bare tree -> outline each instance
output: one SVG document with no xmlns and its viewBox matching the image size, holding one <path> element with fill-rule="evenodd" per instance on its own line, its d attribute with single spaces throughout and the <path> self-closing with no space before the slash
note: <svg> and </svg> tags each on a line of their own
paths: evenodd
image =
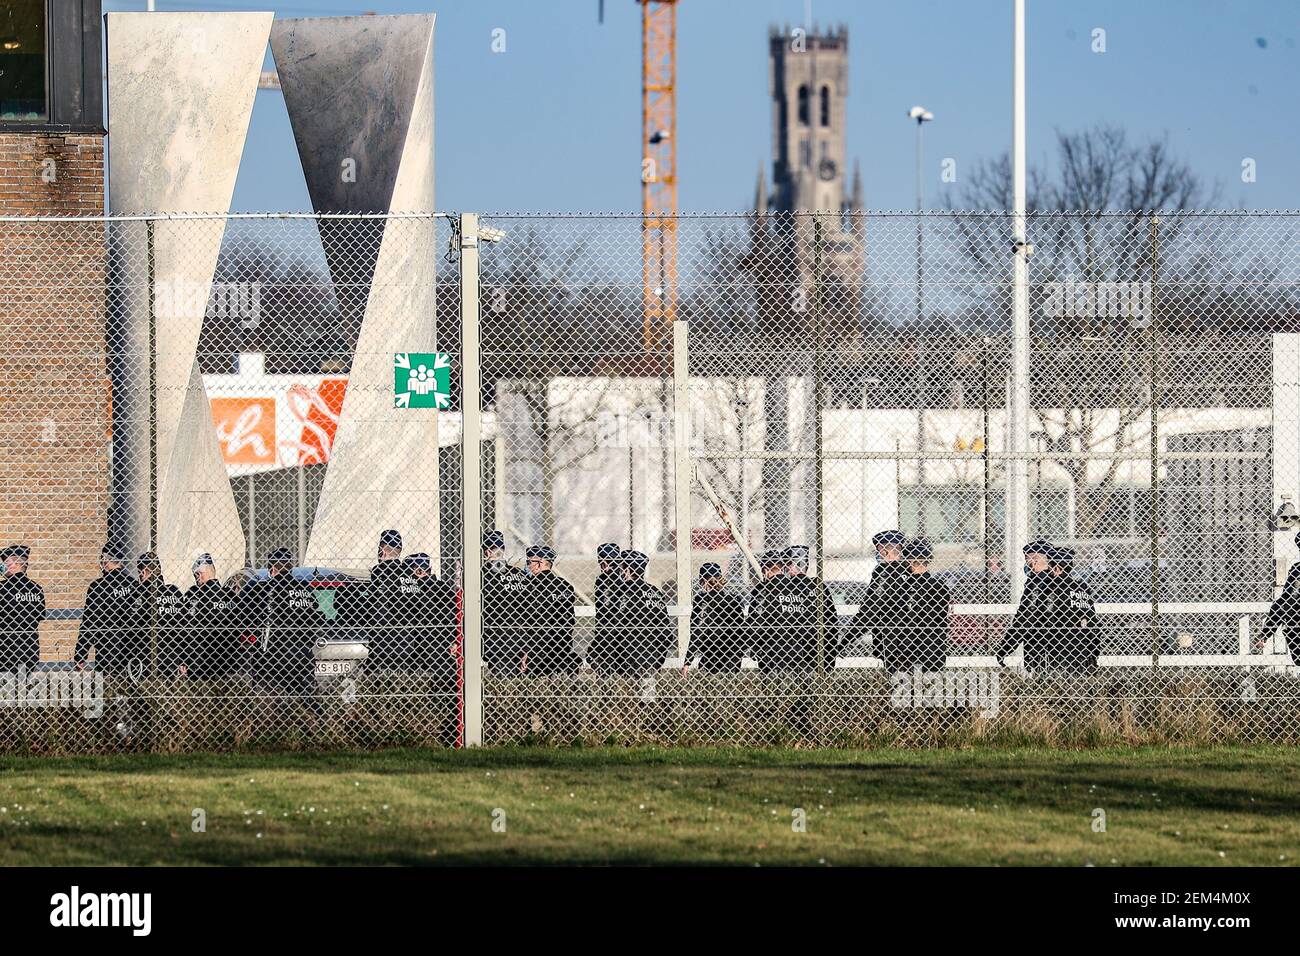
<svg viewBox="0 0 1300 956">
<path fill-rule="evenodd" d="M 1135 143 L 1121 127 L 1105 124 L 1074 132 L 1057 131 L 1053 160 L 1028 170 L 1029 232 L 1034 251 L 1031 261 L 1031 403 L 1036 422 L 1031 424 L 1043 452 L 1062 456 L 1051 461 L 1067 475 L 1075 497 L 1075 535 L 1083 538 L 1099 533 L 1125 471 L 1123 455 L 1148 442 L 1153 403 L 1164 411 L 1179 403 L 1156 379 L 1174 371 L 1164 359 L 1156 369 L 1150 326 L 1154 296 L 1160 296 L 1161 334 L 1210 329 L 1225 316 L 1211 289 L 1239 282 L 1243 255 L 1228 221 L 1207 229 L 1205 223 L 1178 213 L 1211 207 L 1220 193 L 1173 152 L 1166 137 Z M 962 253 L 977 274 L 986 276 L 987 329 L 1008 328 L 1011 290 L 1005 280 L 1010 222 L 1005 213 L 961 221 Z M 1006 155 L 976 165 L 956 203 L 962 208 L 1008 210 L 1012 203 L 1011 167 Z M 1181 271 L 1200 273 L 1196 292 L 1173 280 Z M 1114 455 L 1102 470 L 1079 454 Z M 1195 249 L 1189 260 L 1171 261 L 1178 248 Z"/>
</svg>

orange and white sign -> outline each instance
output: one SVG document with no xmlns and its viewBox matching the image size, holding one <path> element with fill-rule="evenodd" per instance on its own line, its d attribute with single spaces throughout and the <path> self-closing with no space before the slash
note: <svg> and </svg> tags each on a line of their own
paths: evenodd
<svg viewBox="0 0 1300 956">
<path fill-rule="evenodd" d="M 259 398 L 215 398 L 211 400 L 212 415 L 224 461 L 228 464 L 274 466 L 277 457 L 276 400 L 272 397 Z"/>
</svg>

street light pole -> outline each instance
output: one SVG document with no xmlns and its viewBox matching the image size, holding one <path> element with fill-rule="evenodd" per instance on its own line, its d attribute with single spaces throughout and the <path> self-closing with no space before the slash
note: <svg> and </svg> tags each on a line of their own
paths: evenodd
<svg viewBox="0 0 1300 956">
<path fill-rule="evenodd" d="M 924 453 L 924 423 L 926 375 L 922 325 L 924 312 L 923 297 L 923 233 L 921 216 L 923 205 L 923 124 L 934 119 L 934 114 L 917 104 L 907 113 L 916 123 L 916 326 L 917 346 L 916 350 L 917 372 L 917 531 L 918 536 L 924 536 L 926 532 L 924 491 L 926 476 Z"/>
<path fill-rule="evenodd" d="M 1012 161 L 1013 174 L 1012 345 L 1011 379 L 1008 397 L 1008 426 L 1012 456 L 1008 463 L 1008 483 L 1006 499 L 1006 558 L 1013 602 L 1018 602 L 1024 583 L 1020 557 L 1028 536 L 1028 473 L 1027 450 L 1029 378 L 1028 256 L 1031 251 L 1026 234 L 1026 196 L 1025 13 L 1024 0 L 1013 0 L 1013 128 Z"/>
</svg>

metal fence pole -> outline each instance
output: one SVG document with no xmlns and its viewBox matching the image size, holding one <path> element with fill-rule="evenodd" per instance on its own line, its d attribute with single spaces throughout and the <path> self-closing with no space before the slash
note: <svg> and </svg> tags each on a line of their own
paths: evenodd
<svg viewBox="0 0 1300 956">
<path fill-rule="evenodd" d="M 813 382 L 810 411 L 814 426 L 814 455 L 809 467 L 813 468 L 814 511 L 813 546 L 821 585 L 816 592 L 816 670 L 819 676 L 826 670 L 826 627 L 821 598 L 827 576 L 824 533 L 824 444 L 823 413 L 825 388 L 822 286 L 822 263 L 823 233 L 821 219 L 817 218 L 814 222 L 813 298 L 814 344 Z"/>
<path fill-rule="evenodd" d="M 1151 646 L 1153 666 L 1157 665 L 1160 652 L 1160 622 L 1159 611 L 1160 589 L 1159 498 L 1159 444 L 1158 313 L 1156 304 L 1158 291 L 1159 217 L 1153 215 L 1150 224 L 1151 284 L 1152 288 L 1150 306 L 1151 311 L 1149 330 L 1150 362 L 1149 400 L 1151 407 L 1150 434 L 1150 487 L 1151 609 Z"/>
<path fill-rule="evenodd" d="M 464 747 L 481 746 L 483 738 L 482 597 L 482 502 L 480 445 L 481 435 L 479 328 L 479 227 L 477 214 L 465 213 L 459 219 L 460 253 L 461 334 L 462 492 L 462 613 L 464 677 Z"/>
<path fill-rule="evenodd" d="M 156 272 L 154 220 L 150 219 L 146 224 L 146 251 L 148 330 L 149 347 L 148 368 L 149 490 L 148 545 L 150 550 L 156 552 L 158 548 L 158 440 L 157 413 L 157 325 L 155 295 Z"/>
<path fill-rule="evenodd" d="M 1025 107 L 1024 0 L 1015 0 L 1013 20 L 1013 164 L 1012 339 L 1012 360 L 1008 407 L 1009 450 L 1013 455 L 1024 456 L 1028 449 L 1029 382 L 1029 333 L 1028 245 L 1026 223 L 1026 112 Z M 1022 549 L 1028 539 L 1028 517 L 1029 499 L 1027 458 L 1018 456 L 1007 463 L 1008 477 L 1004 511 L 1006 519 L 1006 565 L 1010 581 L 1012 603 L 1017 603 L 1023 590 Z"/>
<path fill-rule="evenodd" d="M 297 496 L 296 510 L 297 528 L 297 552 L 299 560 L 303 562 L 307 547 L 306 518 L 306 485 L 305 472 L 306 466 L 300 454 L 296 474 Z"/>
<path fill-rule="evenodd" d="M 675 510 L 677 531 L 675 537 L 677 619 L 676 624 L 678 657 L 685 663 L 690 641 L 692 512 L 691 504 L 692 474 L 690 427 L 689 362 L 689 325 L 686 319 L 678 318 L 673 323 L 674 470 Z"/>
</svg>

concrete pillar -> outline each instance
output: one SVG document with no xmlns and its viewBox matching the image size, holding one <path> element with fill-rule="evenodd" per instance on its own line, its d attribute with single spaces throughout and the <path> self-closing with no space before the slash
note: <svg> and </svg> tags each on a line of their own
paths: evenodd
<svg viewBox="0 0 1300 956">
<path fill-rule="evenodd" d="M 196 364 L 196 348 L 224 229 L 222 219 L 157 221 L 151 249 L 146 248 L 144 228 L 118 227 L 115 261 L 121 304 L 112 319 L 122 340 L 133 346 L 114 372 L 114 399 L 132 410 L 128 421 L 115 414 L 114 467 L 119 479 L 117 497 L 136 489 L 124 514 L 125 537 L 138 548 L 148 544 L 148 500 L 138 493 L 150 485 L 149 382 L 149 321 L 152 308 L 155 329 L 156 383 L 154 394 L 158 545 L 167 578 L 185 585 L 194 552 L 212 552 L 222 575 L 244 563 L 245 541 L 211 420 L 210 407 Z M 273 15 L 268 13 L 113 13 L 107 15 L 110 209 L 115 214 L 224 212 L 229 209 Z"/>
<path fill-rule="evenodd" d="M 378 532 L 395 527 L 417 549 L 439 559 L 438 458 L 438 411 L 393 407 L 393 353 L 435 351 L 435 289 L 438 258 L 435 223 L 430 219 L 320 220 L 320 236 L 346 321 L 360 328 L 336 437 L 307 550 L 307 563 L 357 571 L 369 566 Z M 313 205 L 320 212 L 432 212 L 434 200 L 433 119 L 433 14 L 277 20 L 270 42 Z"/>
</svg>

